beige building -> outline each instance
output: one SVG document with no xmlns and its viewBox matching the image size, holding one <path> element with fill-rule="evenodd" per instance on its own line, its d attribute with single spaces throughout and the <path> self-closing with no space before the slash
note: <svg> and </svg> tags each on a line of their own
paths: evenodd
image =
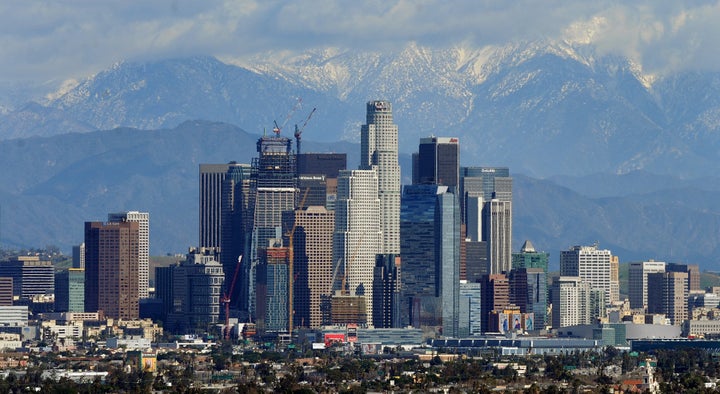
<svg viewBox="0 0 720 394">
<path fill-rule="evenodd" d="M 688 317 L 688 310 L 687 306 L 688 292 L 687 284 L 688 276 L 688 272 L 663 272 L 648 274 L 648 313 L 658 313 L 665 314 L 673 325 L 681 325 Z"/>
<path fill-rule="evenodd" d="M 294 222 L 295 228 L 293 247 L 294 284 L 294 326 L 316 328 L 322 326 L 321 297 L 331 295 L 331 280 L 333 268 L 333 236 L 335 221 L 335 212 L 320 206 L 310 206 L 305 209 L 299 209 L 292 212 L 286 212 L 284 228 L 292 228 Z"/>
</svg>

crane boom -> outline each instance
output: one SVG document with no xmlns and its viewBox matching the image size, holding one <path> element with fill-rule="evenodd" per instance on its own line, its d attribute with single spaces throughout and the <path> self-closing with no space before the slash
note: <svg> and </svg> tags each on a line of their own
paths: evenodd
<svg viewBox="0 0 720 394">
<path fill-rule="evenodd" d="M 230 330 L 229 323 L 229 307 L 231 300 L 231 295 L 232 295 L 240 268 L 241 267 L 242 255 L 239 255 L 232 281 L 230 286 L 225 293 L 221 298 L 221 304 L 224 304 L 225 310 L 225 331 L 224 335 L 225 341 L 229 339 Z"/>
</svg>

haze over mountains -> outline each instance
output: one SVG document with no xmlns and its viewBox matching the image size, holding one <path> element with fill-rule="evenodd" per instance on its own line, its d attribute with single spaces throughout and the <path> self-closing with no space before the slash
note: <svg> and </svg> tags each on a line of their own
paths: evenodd
<svg viewBox="0 0 720 394">
<path fill-rule="evenodd" d="M 653 80 L 641 74 L 640 67 L 618 57 L 596 57 L 589 47 L 574 47 L 561 43 L 528 43 L 483 50 L 453 49 L 431 50 L 412 44 L 397 53 L 359 53 L 332 49 L 292 56 L 275 55 L 251 60 L 241 68 L 210 57 L 172 59 L 142 64 L 120 63 L 92 77 L 32 102 L 10 102 L 0 113 L 0 202 L 0 236 L 3 246 L 29 247 L 55 243 L 64 249 L 82 241 L 82 221 L 104 219 L 107 212 L 128 209 L 148 210 L 151 214 L 151 253 L 180 252 L 197 241 L 197 164 L 235 160 L 248 163 L 255 154 L 255 139 L 276 120 L 290 137 L 295 123 L 302 123 L 313 107 L 318 109 L 303 133 L 304 151 L 347 151 L 349 168 L 357 165 L 357 141 L 367 99 L 387 99 L 393 102 L 395 121 L 400 127 L 401 151 L 408 154 L 417 148 L 418 138 L 430 135 L 461 137 L 461 164 L 509 166 L 515 178 L 514 249 L 525 239 L 553 254 L 550 259 L 556 264 L 558 249 L 598 241 L 626 261 L 652 258 L 697 263 L 706 269 L 715 269 L 720 236 L 720 182 L 713 176 L 719 171 L 720 76 L 713 73 L 682 73 Z M 409 179 L 411 169 L 406 155 L 402 164 L 404 183 Z M 300 97 L 303 105 L 288 116 Z M 17 96 L 7 93 L 5 103 Z"/>
</svg>

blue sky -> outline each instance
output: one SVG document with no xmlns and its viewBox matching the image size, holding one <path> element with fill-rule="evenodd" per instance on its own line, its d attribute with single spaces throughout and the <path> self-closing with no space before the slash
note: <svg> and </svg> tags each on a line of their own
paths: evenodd
<svg viewBox="0 0 720 394">
<path fill-rule="evenodd" d="M 720 4 L 716 1 L 584 1 L 522 0 L 509 2 L 484 0 L 450 1 L 446 0 L 346 1 L 319 0 L 301 1 L 259 1 L 253 0 L 199 1 L 67 0 L 58 2 L 11 0 L 0 3 L 0 81 L 59 81 L 93 74 L 119 61 L 140 61 L 200 54 L 237 60 L 268 51 L 300 51 L 328 46 L 361 50 L 383 50 L 401 47 L 412 41 L 424 46 L 439 47 L 458 45 L 479 48 L 489 45 L 501 45 L 517 40 L 558 39 L 595 45 L 601 53 L 616 53 L 630 57 L 649 73 L 660 73 L 684 69 L 720 70 L 720 52 L 716 49 L 720 36 Z"/>
</svg>

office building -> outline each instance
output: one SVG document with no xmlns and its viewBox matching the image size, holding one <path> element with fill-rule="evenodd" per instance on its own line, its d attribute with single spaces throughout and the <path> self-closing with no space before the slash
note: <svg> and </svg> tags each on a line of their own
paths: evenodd
<svg viewBox="0 0 720 394">
<path fill-rule="evenodd" d="M 461 280 L 459 287 L 459 302 L 460 300 L 458 323 L 458 337 L 476 336 L 482 334 L 482 325 L 484 320 L 482 314 L 482 285 L 478 282 L 469 282 L 465 280 Z"/>
<path fill-rule="evenodd" d="M 493 331 L 490 324 L 490 316 L 493 311 L 497 312 L 501 312 L 510 306 L 510 286 L 508 278 L 505 274 L 489 274 L 482 277 L 481 287 L 483 295 L 482 300 L 482 331 L 485 332 Z"/>
<path fill-rule="evenodd" d="M 85 222 L 84 241 L 86 248 L 85 287 L 85 312 L 102 311 L 106 317 L 128 319 L 136 319 L 139 315 L 138 267 L 139 255 L 139 222 Z"/>
<path fill-rule="evenodd" d="M 260 263 L 257 268 L 257 290 L 256 297 L 257 329 L 263 332 L 289 332 L 289 319 L 291 311 L 288 304 L 289 296 L 289 267 L 288 263 L 289 251 L 288 247 L 283 246 L 281 239 L 269 239 L 267 247 L 259 248 Z"/>
<path fill-rule="evenodd" d="M 204 248 L 220 248 L 221 236 L 221 217 L 222 195 L 222 185 L 229 168 L 230 164 L 200 164 L 199 167 L 199 229 L 199 247 Z"/>
<path fill-rule="evenodd" d="M 510 303 L 519 307 L 521 313 L 530 313 L 534 314 L 535 321 L 534 323 L 535 329 L 544 329 L 547 319 L 547 273 L 541 268 L 526 268 L 516 268 L 511 271 L 509 276 L 510 288 Z"/>
<path fill-rule="evenodd" d="M 382 245 L 381 210 L 378 189 L 378 179 L 377 170 L 344 170 L 340 172 L 338 180 L 338 197 L 335 213 L 335 226 L 333 242 L 333 263 L 341 266 L 332 268 L 339 273 L 333 288 L 341 291 L 343 295 L 356 296 L 363 296 L 366 310 L 366 324 L 371 325 L 373 303 L 373 273 L 377 254 L 382 254 Z"/>
<path fill-rule="evenodd" d="M 324 175 L 328 178 L 332 178 L 337 179 L 339 175 L 339 171 L 347 169 L 347 153 L 302 153 L 297 155 L 297 170 L 299 175 Z"/>
<path fill-rule="evenodd" d="M 335 221 L 335 212 L 327 210 L 324 206 L 310 206 L 305 209 L 285 212 L 284 217 L 284 229 L 290 229 L 295 226 L 293 246 L 294 298 L 294 326 L 300 327 L 319 328 L 322 324 L 321 300 L 323 296 L 328 297 L 332 294 L 333 254 L 333 237 Z"/>
<path fill-rule="evenodd" d="M 12 278 L 13 290 L 13 295 L 22 298 L 30 298 L 40 295 L 49 295 L 54 294 L 54 270 L 52 262 L 42 260 L 37 256 L 16 256 L 7 261 L 0 261 L 0 277 L 8 277 Z"/>
<path fill-rule="evenodd" d="M 486 202 L 483 209 L 483 235 L 488 246 L 488 261 L 490 274 L 509 272 L 512 267 L 512 206 L 512 201 L 506 201 L 494 198 Z"/>
<path fill-rule="evenodd" d="M 74 245 L 72 248 L 72 268 L 84 268 L 85 260 L 85 246 L 83 242 L 79 245 Z"/>
<path fill-rule="evenodd" d="M 460 243 L 461 239 L 460 232 L 460 210 L 457 195 L 449 192 L 438 194 L 435 219 L 436 232 L 435 243 L 435 265 L 441 272 L 440 278 L 436 278 L 436 285 L 441 302 L 442 312 L 442 333 L 447 336 L 458 336 L 459 298 L 460 268 Z"/>
<path fill-rule="evenodd" d="M 560 276 L 579 276 L 593 289 L 600 289 L 604 291 L 605 302 L 608 304 L 616 300 L 612 298 L 612 290 L 611 260 L 612 256 L 610 250 L 599 249 L 597 244 L 590 246 L 575 246 L 565 251 L 561 251 L 560 260 Z"/>
<path fill-rule="evenodd" d="M 190 248 L 186 255 L 186 259 L 178 264 L 166 267 L 157 267 L 156 272 L 158 284 L 158 296 L 162 298 L 162 302 L 166 312 L 165 330 L 175 333 L 205 333 L 210 325 L 216 324 L 220 321 L 221 311 L 220 298 L 222 294 L 224 280 L 225 276 L 219 258 L 218 250 L 214 248 Z"/>
<path fill-rule="evenodd" d="M 139 247 L 138 286 L 140 298 L 148 298 L 149 276 L 149 213 L 134 211 L 126 211 L 128 212 L 112 213 L 108 214 L 108 222 L 135 222 L 139 223 Z"/>
<path fill-rule="evenodd" d="M 225 276 L 225 285 L 230 286 L 237 270 L 237 283 L 247 283 L 246 274 L 238 262 L 240 256 L 245 255 L 250 246 L 252 229 L 251 200 L 251 166 L 247 164 L 239 164 L 231 161 L 228 165 L 228 170 L 222 183 L 221 196 L 221 225 L 219 257 L 219 261 L 222 265 Z M 238 310 L 240 305 L 247 305 L 242 301 L 247 299 L 247 288 L 237 284 L 230 295 L 231 303 L 230 308 L 234 311 Z M 246 264 L 249 260 L 249 252 L 244 260 Z"/>
<path fill-rule="evenodd" d="M 247 294 L 247 303 L 247 309 L 242 304 L 239 308 L 248 310 L 250 317 L 255 316 L 255 302 L 256 298 L 255 283 L 260 280 L 256 274 L 256 268 L 261 262 L 259 250 L 271 244 L 271 239 L 282 239 L 282 212 L 295 210 L 297 193 L 296 162 L 296 157 L 292 150 L 292 139 L 280 135 L 277 129 L 277 134 L 272 136 L 263 136 L 256 142 L 258 157 L 253 158 L 251 170 L 251 193 L 252 209 L 252 236 L 249 254 L 248 264 L 243 264 L 242 287 L 242 294 Z M 269 267 L 273 269 L 280 267 Z"/>
<path fill-rule="evenodd" d="M 373 294 L 373 326 L 376 328 L 400 328 L 399 317 L 399 289 L 398 276 L 400 269 L 400 256 L 394 255 L 377 255 L 376 265 L 374 269 Z"/>
<path fill-rule="evenodd" d="M 494 198 L 504 201 L 512 201 L 512 178 L 510 177 L 509 168 L 505 167 L 460 167 L 460 186 L 461 208 L 463 216 L 463 223 L 465 223 L 467 202 L 468 197 L 482 197 L 483 201 L 489 201 Z"/>
<path fill-rule="evenodd" d="M 628 292 L 630 307 L 634 309 L 646 309 L 648 304 L 648 274 L 653 273 L 660 273 L 665 272 L 666 263 L 652 260 L 641 262 L 633 262 L 629 264 L 628 273 Z"/>
<path fill-rule="evenodd" d="M 688 317 L 688 310 L 687 306 L 688 294 L 687 284 L 688 280 L 688 272 L 658 272 L 648 274 L 648 313 L 655 314 L 665 314 L 673 325 L 681 325 Z"/>
<path fill-rule="evenodd" d="M 590 286 L 583 278 L 576 276 L 561 276 L 553 280 L 552 291 L 552 327 L 555 328 L 578 325 L 591 324 L 591 290 Z"/>
<path fill-rule="evenodd" d="M 690 264 L 670 263 L 666 265 L 666 272 L 684 272 L 688 274 L 688 279 L 687 283 L 688 287 L 688 292 L 699 291 L 701 290 L 700 283 L 700 275 L 699 266 L 696 264 Z"/>
<path fill-rule="evenodd" d="M 545 252 L 537 252 L 533 244 L 527 239 L 522 246 L 519 253 L 512 253 L 512 269 L 525 268 L 539 268 L 547 273 L 548 271 L 549 254 Z"/>
<path fill-rule="evenodd" d="M 413 169 L 413 184 L 432 184 L 448 186 L 456 193 L 459 185 L 459 149 L 458 138 L 454 137 L 432 137 L 420 138 L 418 154 L 413 156 L 414 160 Z"/>
<path fill-rule="evenodd" d="M 447 186 L 427 185 L 405 185 L 403 194 L 401 216 L 401 254 L 402 258 L 401 281 L 401 322 L 404 326 L 411 325 L 415 327 L 442 327 L 445 335 L 452 335 L 458 329 L 460 265 L 460 228 L 459 205 L 456 195 L 449 192 Z"/>
<path fill-rule="evenodd" d="M 13 306 L 13 281 L 12 277 L 0 277 L 0 306 Z"/>
<path fill-rule="evenodd" d="M 347 155 L 344 153 L 304 153 L 298 155 L 298 187 L 302 196 L 307 192 L 308 195 L 304 205 L 305 207 L 315 205 L 324 206 L 329 210 L 334 210 L 336 199 L 337 201 L 337 180 L 339 175 L 339 171 L 347 169 Z"/>
<path fill-rule="evenodd" d="M 367 102 L 366 124 L 361 126 L 361 161 L 359 169 L 364 170 L 373 170 L 377 171 L 378 187 L 378 195 L 380 202 L 380 214 L 382 241 L 381 254 L 400 254 L 400 224 L 401 176 L 398 161 L 398 127 L 393 122 L 392 106 L 389 101 L 376 101 Z"/>
<path fill-rule="evenodd" d="M 84 312 L 84 299 L 85 277 L 85 272 L 84 268 L 71 268 L 61 271 L 55 274 L 55 312 Z"/>
</svg>

